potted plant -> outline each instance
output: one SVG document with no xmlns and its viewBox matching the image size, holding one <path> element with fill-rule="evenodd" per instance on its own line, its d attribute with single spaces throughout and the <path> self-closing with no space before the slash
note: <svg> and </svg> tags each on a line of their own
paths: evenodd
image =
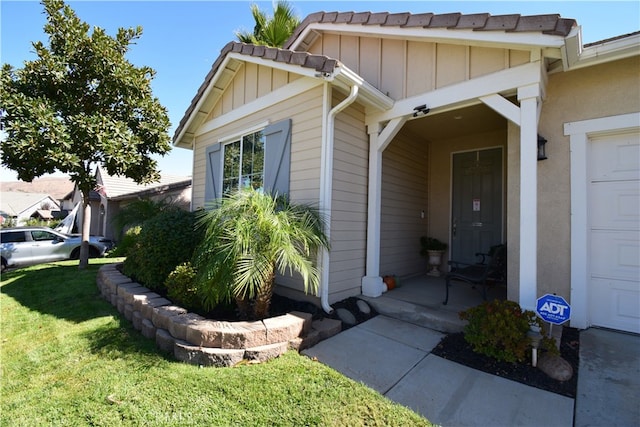
<svg viewBox="0 0 640 427">
<path fill-rule="evenodd" d="M 447 248 L 447 244 L 433 237 L 422 236 L 420 239 L 421 245 L 421 255 L 428 257 L 428 262 L 430 269 L 427 274 L 433 276 L 439 277 L 441 274 L 439 268 L 441 264 L 443 254 Z"/>
</svg>

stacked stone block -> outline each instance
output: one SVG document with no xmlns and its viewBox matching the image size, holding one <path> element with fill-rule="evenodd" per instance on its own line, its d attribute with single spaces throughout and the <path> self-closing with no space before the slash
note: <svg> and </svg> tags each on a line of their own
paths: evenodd
<svg viewBox="0 0 640 427">
<path fill-rule="evenodd" d="M 147 338 L 154 339 L 160 351 L 173 354 L 176 359 L 194 365 L 219 367 L 232 366 L 244 360 L 252 362 L 262 362 L 279 356 L 290 348 L 300 351 L 341 331 L 341 321 L 326 319 L 314 322 L 310 313 L 294 312 L 260 321 L 248 322 L 231 322 L 206 319 L 179 306 L 135 282 L 119 272 L 113 263 L 100 268 L 97 278 L 97 285 L 102 296 L 108 301 Z"/>
</svg>

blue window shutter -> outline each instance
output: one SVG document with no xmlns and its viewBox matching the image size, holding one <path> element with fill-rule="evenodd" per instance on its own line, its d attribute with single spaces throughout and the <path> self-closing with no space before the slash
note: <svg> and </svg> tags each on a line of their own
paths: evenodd
<svg viewBox="0 0 640 427">
<path fill-rule="evenodd" d="M 221 190 L 222 173 L 221 162 L 221 143 L 216 143 L 206 147 L 206 166 L 205 189 L 205 204 L 213 201 L 219 197 L 219 193 Z"/>
<path fill-rule="evenodd" d="M 289 193 L 290 168 L 291 158 L 291 119 L 287 119 L 268 126 L 264 129 L 265 141 L 265 158 L 264 181 L 264 187 L 266 192 L 275 193 L 282 195 Z"/>
</svg>

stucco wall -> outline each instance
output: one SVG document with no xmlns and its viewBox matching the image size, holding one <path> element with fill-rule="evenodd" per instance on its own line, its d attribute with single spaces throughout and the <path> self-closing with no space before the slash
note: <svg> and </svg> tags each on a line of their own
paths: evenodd
<svg viewBox="0 0 640 427">
<path fill-rule="evenodd" d="M 564 123 L 610 116 L 640 111 L 640 59 L 636 57 L 564 73 L 550 75 L 540 120 L 539 133 L 549 141 L 546 145 L 548 159 L 538 163 L 538 296 L 554 291 L 569 300 L 570 294 L 570 161 L 569 138 L 563 135 Z M 511 208 L 510 215 L 516 215 L 516 210 Z M 512 222 L 517 223 L 516 219 L 512 217 Z M 512 182 L 515 177 L 509 176 Z"/>
</svg>

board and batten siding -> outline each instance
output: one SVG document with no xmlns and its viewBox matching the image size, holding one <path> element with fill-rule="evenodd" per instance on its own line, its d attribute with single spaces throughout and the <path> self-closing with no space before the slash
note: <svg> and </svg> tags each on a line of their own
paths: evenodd
<svg viewBox="0 0 640 427">
<path fill-rule="evenodd" d="M 332 193 L 330 270 L 329 279 L 329 303 L 333 303 L 347 297 L 360 294 L 362 278 L 365 274 L 366 256 L 368 165 L 368 136 L 364 122 L 364 108 L 355 102 L 336 116 L 335 124 Z M 342 100 L 342 96 L 333 100 L 334 105 Z"/>
<path fill-rule="evenodd" d="M 225 89 L 220 101 L 213 108 L 206 121 L 219 117 L 241 106 L 268 94 L 300 78 L 300 76 L 284 71 L 275 69 L 261 65 L 250 63 L 244 63 L 238 70 L 233 78 Z"/>
<path fill-rule="evenodd" d="M 325 34 L 309 48 L 309 53 L 326 55 L 339 60 L 382 92 L 396 100 L 406 98 L 529 62 L 531 52 L 506 49 L 398 39 L 373 37 L 342 36 L 333 34 Z"/>
<path fill-rule="evenodd" d="M 383 153 L 381 222 L 380 255 L 380 275 L 410 276 L 426 270 L 426 261 L 420 254 L 420 246 L 419 237 L 427 233 L 427 221 L 428 203 L 427 196 L 429 143 L 422 138 L 405 131 L 401 131 Z"/>
</svg>

